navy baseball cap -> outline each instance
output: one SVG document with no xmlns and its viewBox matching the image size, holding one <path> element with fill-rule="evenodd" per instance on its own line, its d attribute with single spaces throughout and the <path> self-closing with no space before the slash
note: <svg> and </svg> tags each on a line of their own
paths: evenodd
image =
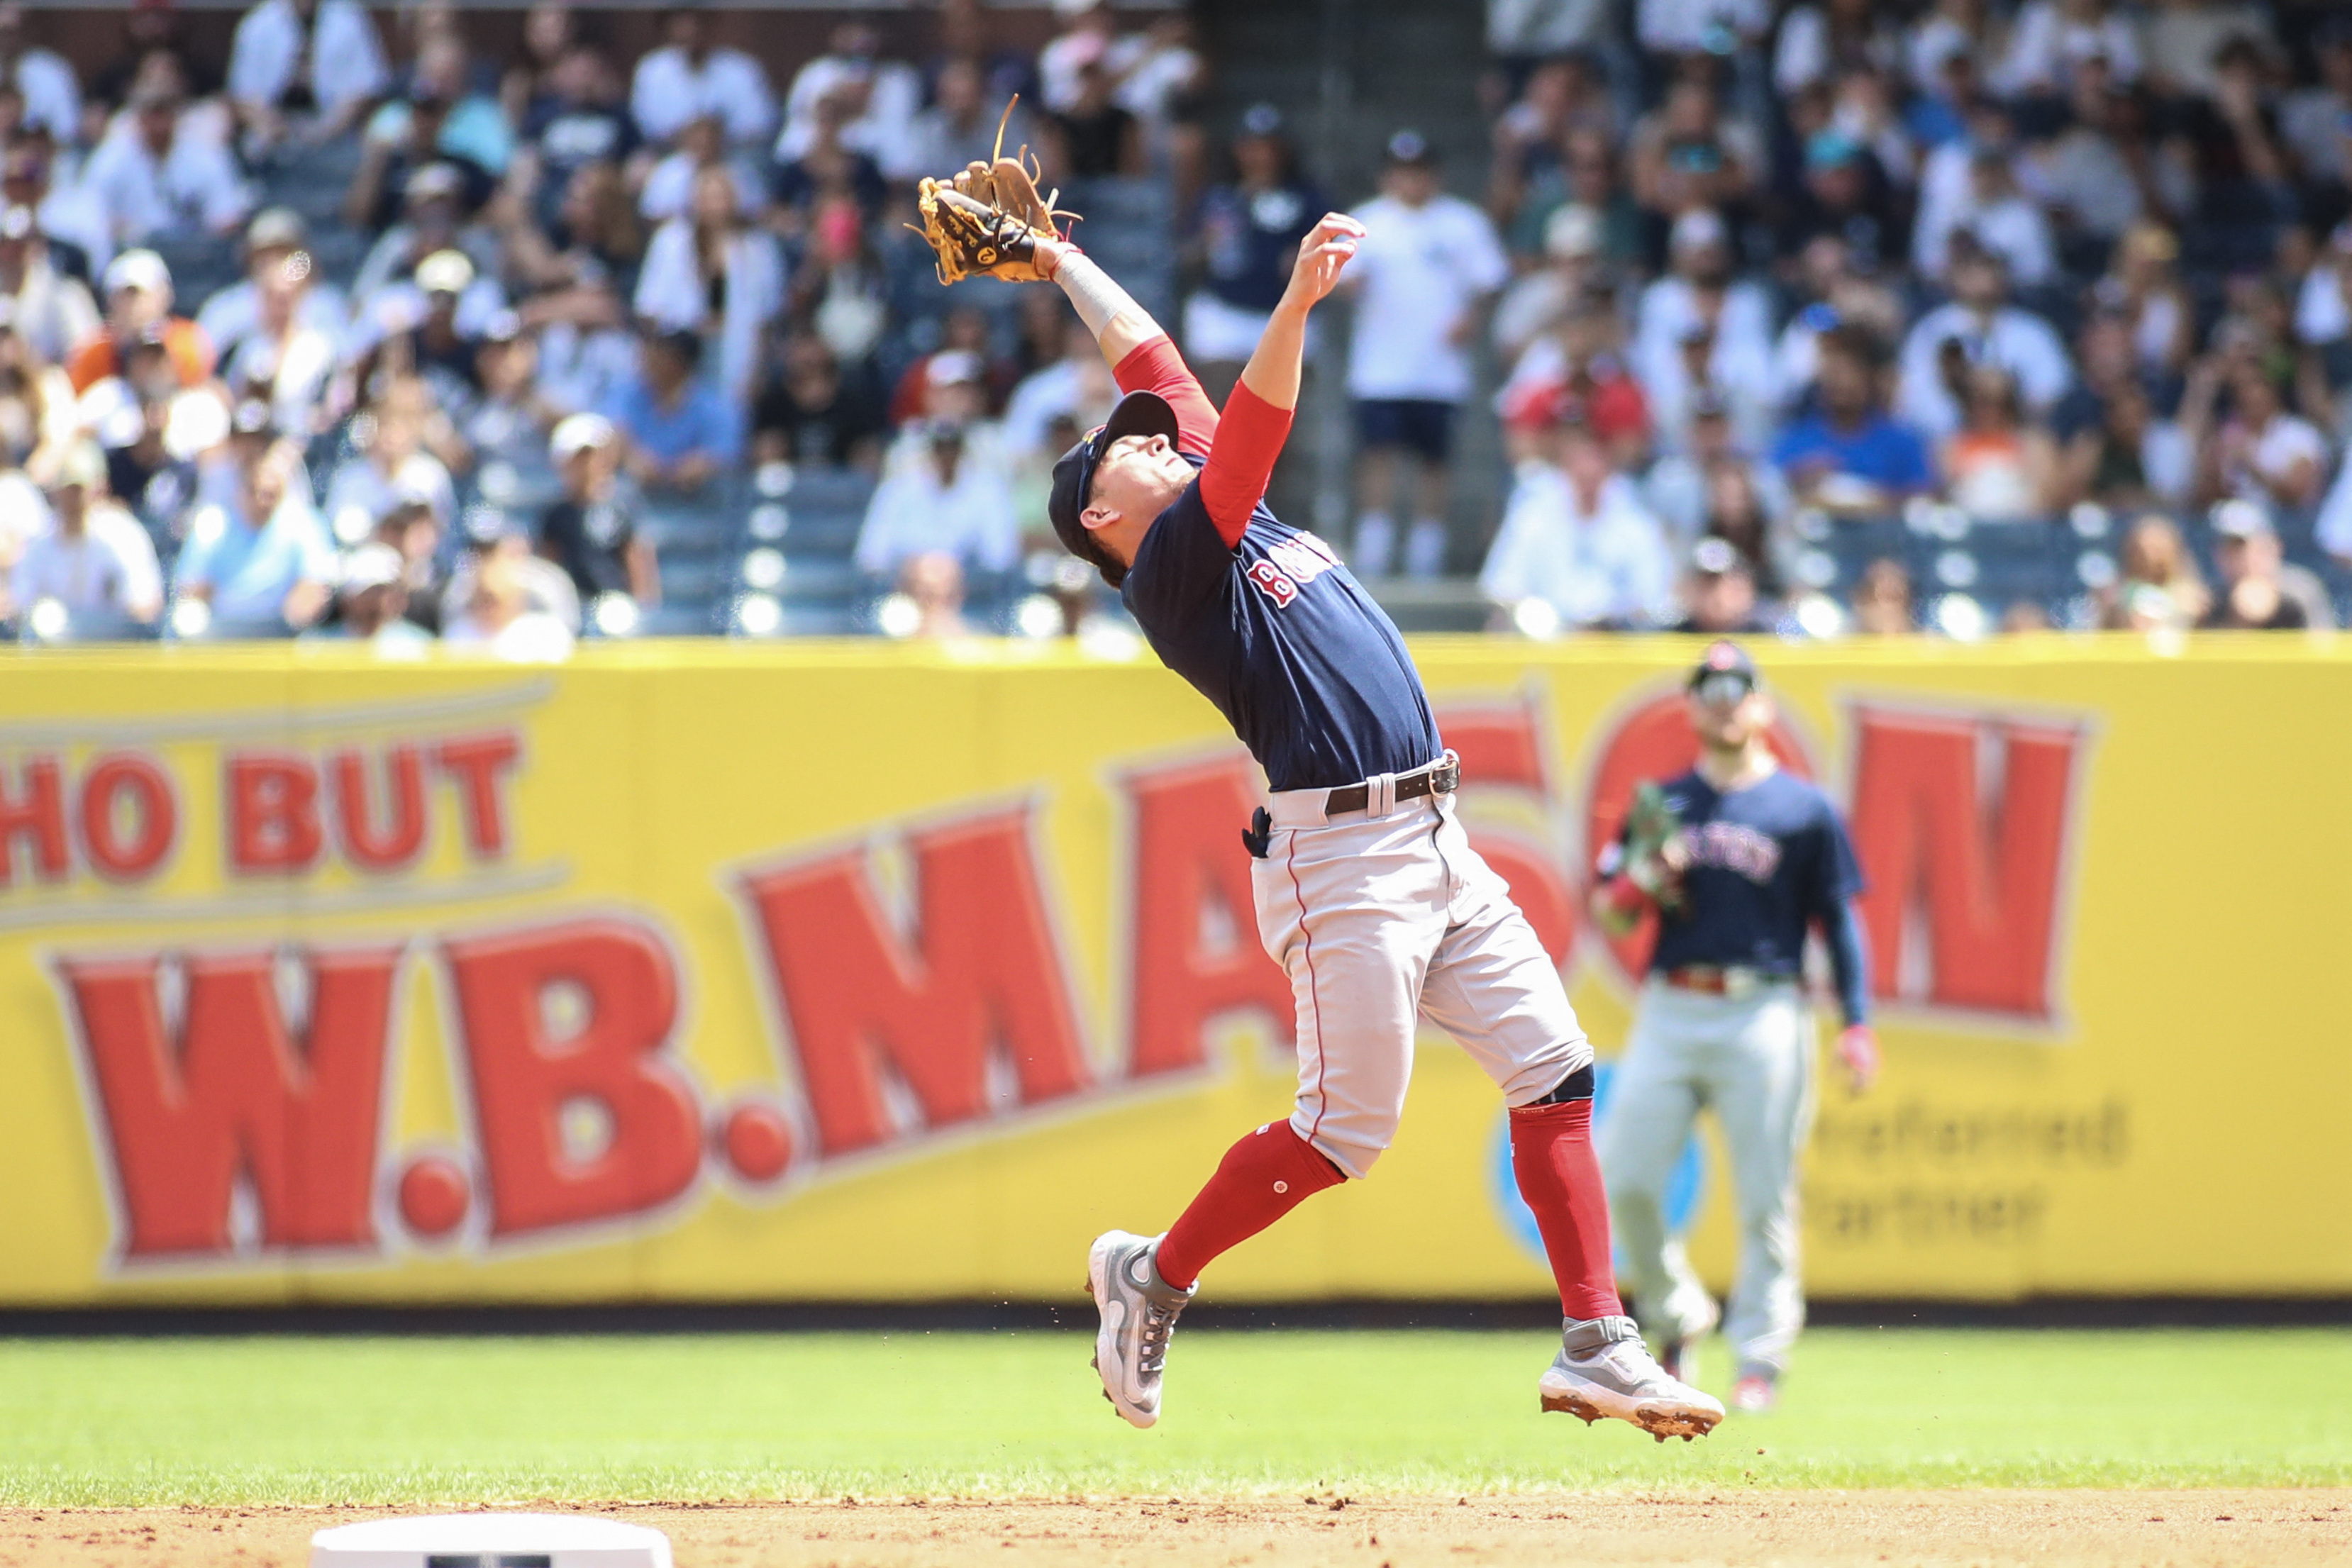
<svg viewBox="0 0 2352 1568">
<path fill-rule="evenodd" d="M 1691 674 L 1686 686 L 1696 688 L 1709 678 L 1719 675 L 1734 675 L 1743 680 L 1751 690 L 1761 683 L 1757 666 L 1748 653 L 1738 644 L 1728 640 L 1717 640 L 1710 644 Z"/>
<path fill-rule="evenodd" d="M 1080 439 L 1055 464 L 1048 502 L 1049 517 L 1059 540 L 1074 555 L 1096 566 L 1114 589 L 1123 580 L 1126 568 L 1104 551 L 1080 519 L 1087 504 L 1094 474 L 1103 454 L 1113 442 L 1129 435 L 1164 435 L 1172 443 L 1178 439 L 1178 423 L 1171 404 L 1155 392 L 1137 391 L 1126 393 L 1118 401 L 1105 423 Z"/>
</svg>

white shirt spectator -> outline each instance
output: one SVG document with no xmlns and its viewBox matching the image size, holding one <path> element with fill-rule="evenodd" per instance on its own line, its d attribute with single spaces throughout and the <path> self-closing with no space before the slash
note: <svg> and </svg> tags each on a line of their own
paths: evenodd
<svg viewBox="0 0 2352 1568">
<path fill-rule="evenodd" d="M 730 143 L 748 144 L 766 140 L 776 121 L 776 109 L 765 70 L 751 57 L 729 47 L 709 48 L 698 66 L 676 45 L 651 51 L 640 59 L 633 78 L 629 110 L 641 134 L 653 142 L 667 142 L 693 120 L 712 114 L 719 116 Z"/>
<path fill-rule="evenodd" d="M 226 144 L 180 131 L 162 158 L 157 158 L 129 117 L 118 121 L 88 161 L 83 176 L 83 186 L 99 200 L 113 239 L 119 244 L 137 244 L 159 234 L 180 232 L 197 225 L 216 234 L 226 234 L 240 225 L 253 204 L 250 193 Z"/>
<path fill-rule="evenodd" d="M 1601 484 L 1591 512 L 1581 510 L 1575 488 L 1559 467 L 1533 460 L 1520 465 L 1503 523 L 1480 576 L 1481 591 L 1496 603 L 1512 604 L 1532 598 L 1549 602 L 1567 625 L 1591 625 L 1608 620 L 1654 625 L 1672 622 L 1676 612 L 1673 559 L 1659 520 L 1644 506 L 1632 479 L 1613 473 Z"/>
<path fill-rule="evenodd" d="M 1915 261 L 1924 274 L 1940 278 L 1948 267 L 1952 236 L 1964 230 L 1973 235 L 1986 250 L 2001 258 L 2013 282 L 2031 288 L 2050 282 L 2056 277 L 2055 246 L 2047 218 L 2040 207 L 2020 195 L 2011 194 L 1985 204 L 1971 198 L 1940 209 L 1932 221 L 1923 213 L 1915 237 Z"/>
<path fill-rule="evenodd" d="M 376 97 L 390 86 L 390 75 L 373 22 L 358 0 L 320 0 L 312 20 L 308 52 L 309 83 L 313 97 L 322 110 L 333 115 L 355 101 Z M 293 84 L 293 75 L 304 54 L 304 28 L 291 0 L 262 0 L 240 20 L 235 33 L 227 79 L 228 95 L 236 101 L 277 106 Z"/>
<path fill-rule="evenodd" d="M 204 302 L 195 319 L 224 362 L 260 327 L 260 287 L 247 277 L 217 291 Z M 294 315 L 298 327 L 320 332 L 340 350 L 350 319 L 350 306 L 340 287 L 314 274 Z"/>
<path fill-rule="evenodd" d="M 1639 302 L 1634 339 L 1627 356 L 1637 377 L 1663 373 L 1661 367 L 1679 359 L 1681 340 L 1692 325 L 1703 322 L 1696 288 L 1685 279 L 1669 273 L 1644 287 Z M 1742 280 L 1729 284 L 1715 324 L 1717 351 L 1727 362 L 1745 366 L 1757 361 L 1769 363 L 1773 344 L 1773 309 L 1769 294 L 1757 283 Z"/>
<path fill-rule="evenodd" d="M 117 250 L 102 203 L 80 178 L 65 182 L 55 181 L 36 209 L 38 225 L 44 235 L 80 246 L 89 258 L 93 276 L 101 275 Z"/>
<path fill-rule="evenodd" d="M 1069 415 L 1082 431 L 1102 422 L 1118 393 L 1098 353 L 1081 359 L 1066 357 L 1034 372 L 1013 389 L 1000 425 L 1006 453 L 1015 458 L 1043 455 L 1052 424 L 1058 416 Z"/>
<path fill-rule="evenodd" d="M 1805 4 L 1790 10 L 1782 21 L 1773 57 L 1773 83 L 1786 98 L 1830 77 L 1832 68 L 1831 31 L 1825 11 L 1821 5 Z M 1892 69 L 1898 62 L 1899 51 L 1891 30 L 1883 23 L 1874 30 L 1865 47 L 1870 62 L 1882 69 Z"/>
<path fill-rule="evenodd" d="M 2336 266 L 2324 257 L 2320 265 L 2313 267 L 2304 278 L 2298 291 L 2294 319 L 2295 334 L 2306 343 L 2330 343 L 2352 334 L 2352 290 L 2347 287 L 2352 280 L 2352 264 Z"/>
<path fill-rule="evenodd" d="M 590 412 L 604 406 L 613 392 L 636 372 L 639 347 L 634 335 L 618 328 L 583 328 L 566 320 L 550 323 L 540 331 L 537 389 L 541 397 L 559 414 Z"/>
<path fill-rule="evenodd" d="M 2236 495 L 2259 503 L 2272 502 L 2273 487 L 2283 483 L 2299 464 L 2307 460 L 2324 468 L 2328 457 L 2326 440 L 2315 426 L 2294 414 L 2281 413 L 2273 417 L 2246 446 L 2241 458 L 2231 465 L 2223 477 Z"/>
<path fill-rule="evenodd" d="M 1145 47 L 1114 93 L 1114 102 L 1150 126 L 1166 122 L 1178 100 L 1200 77 L 1203 62 L 1194 50 L 1180 43 L 1155 39 L 1147 35 Z"/>
<path fill-rule="evenodd" d="M 952 483 L 942 482 L 937 463 L 926 454 L 924 461 L 903 464 L 886 475 L 872 498 L 856 546 L 855 559 L 860 570 L 877 576 L 893 575 L 909 559 L 929 553 L 949 553 L 969 566 L 991 571 L 1008 571 L 1019 559 L 1019 536 L 1013 498 L 1001 471 L 990 463 L 959 460 Z"/>
<path fill-rule="evenodd" d="M 1776 373 L 1769 345 L 1718 337 L 1711 350 L 1704 382 L 1724 399 L 1737 445 L 1748 452 L 1767 449 L 1775 432 Z M 1636 367 L 1660 447 L 1670 453 L 1685 447 L 1692 402 L 1701 387 L 1689 371 L 1687 356 L 1679 350 L 1647 367 Z"/>
<path fill-rule="evenodd" d="M 1601 42 L 1608 34 L 1613 6 L 1605 0 L 1487 0 L 1488 47 L 1493 53 L 1507 56 L 1539 57 L 1576 50 Z"/>
<path fill-rule="evenodd" d="M 1510 277 L 1507 258 L 1485 212 L 1466 201 L 1441 193 L 1417 209 L 1385 194 L 1361 205 L 1353 214 L 1367 228 L 1350 270 L 1359 288 L 1348 380 L 1349 394 L 1357 399 L 1464 402 L 1474 390 L 1469 334 L 1462 329 L 1480 299 L 1501 287 Z"/>
<path fill-rule="evenodd" d="M 648 172 L 639 202 L 640 215 L 656 225 L 686 214 L 690 207 L 694 182 L 700 166 L 691 153 L 681 150 L 665 156 Z M 739 210 L 749 214 L 761 213 L 768 204 L 768 193 L 755 171 L 740 159 L 725 159 L 725 166 L 735 185 Z"/>
<path fill-rule="evenodd" d="M 1674 55 L 1710 52 L 1719 27 L 1739 37 L 1760 37 L 1769 24 L 1770 8 L 1765 0 L 1637 0 L 1636 30 L 1642 47 L 1647 52 Z"/>
<path fill-rule="evenodd" d="M 362 455 L 348 461 L 337 469 L 328 489 L 322 511 L 337 538 L 349 545 L 360 542 L 399 505 L 417 499 L 426 502 L 445 532 L 454 525 L 457 511 L 453 481 L 445 465 L 429 454 L 419 450 L 408 456 L 389 475 Z"/>
<path fill-rule="evenodd" d="M 1142 35 L 1130 35 L 1106 41 L 1094 33 L 1081 29 L 1055 37 L 1045 46 L 1038 57 L 1040 98 L 1045 110 L 1057 112 L 1072 109 L 1081 97 L 1080 74 L 1087 64 L 1099 58 L 1115 79 L 1122 77 L 1139 59 L 1149 42 Z"/>
<path fill-rule="evenodd" d="M 717 340 L 710 344 L 720 385 L 736 398 L 747 397 L 757 373 L 761 333 L 784 304 L 786 276 L 782 253 L 773 235 L 760 229 L 740 229 L 727 240 L 725 297 Z M 667 329 L 702 329 L 709 306 L 709 292 L 698 260 L 693 225 L 688 219 L 676 217 L 656 230 L 648 246 L 633 302 L 636 314 Z"/>
<path fill-rule="evenodd" d="M 2320 507 L 2315 528 L 2315 541 L 2339 561 L 2352 562 L 2352 458 L 2348 458 L 2341 466 Z"/>
<path fill-rule="evenodd" d="M 15 330 L 49 363 L 59 364 L 73 347 L 98 332 L 101 319 L 88 288 L 79 281 L 58 272 L 44 254 L 28 254 L 16 291 L 13 296 Z"/>
<path fill-rule="evenodd" d="M 24 100 L 24 125 L 47 130 L 59 147 L 70 147 L 79 142 L 81 105 L 79 85 L 72 68 L 63 57 L 47 48 L 32 47 L 19 55 L 9 75 Z"/>
<path fill-rule="evenodd" d="M 2002 97 L 2063 89 L 2076 62 L 2095 57 L 2105 59 L 2113 81 L 2126 86 L 2137 82 L 2143 69 L 2137 34 L 2128 19 L 2112 8 L 2095 22 L 2075 21 L 2063 15 L 2059 0 L 2031 0 L 2018 14 L 2007 57 L 1992 75 L 1992 85 Z"/>
<path fill-rule="evenodd" d="M 783 124 L 774 150 L 778 162 L 796 162 L 814 144 L 817 134 L 816 105 L 837 89 L 868 82 L 865 111 L 843 126 L 840 141 L 845 148 L 867 154 L 891 178 L 910 178 L 921 172 L 909 162 L 913 148 L 912 128 L 924 102 L 921 79 L 911 67 L 897 62 L 872 62 L 829 55 L 812 59 L 795 76 L 787 93 Z"/>
<path fill-rule="evenodd" d="M 152 618 L 162 602 L 161 571 L 151 539 L 140 524 L 118 502 L 98 501 L 88 506 L 81 533 L 70 537 L 56 525 L 28 539 L 13 574 L 11 585 L 16 603 L 22 608 L 44 599 L 55 599 L 73 612 L 109 612 L 137 619 Z"/>
<path fill-rule="evenodd" d="M 2186 96 L 2210 97 L 2216 83 L 2211 59 L 2221 46 L 2234 37 L 2247 37 L 2261 47 L 2265 57 L 2275 59 L 2281 55 L 2265 5 L 2224 0 L 2200 0 L 2195 5 L 2161 5 L 2151 7 L 2144 22 L 2146 68 L 2170 91 Z"/>
<path fill-rule="evenodd" d="M 1942 381 L 1940 348 L 1947 340 L 1958 340 L 1971 363 L 1996 365 L 2014 377 L 2024 403 L 2032 410 L 2046 409 L 2074 384 L 2074 372 L 2065 347 L 2054 329 L 2041 318 L 2017 307 L 2000 307 L 1984 322 L 1960 303 L 1949 303 L 1928 313 L 1906 335 L 1901 353 L 1895 416 L 1937 441 L 1958 430 L 1962 413 Z"/>
</svg>

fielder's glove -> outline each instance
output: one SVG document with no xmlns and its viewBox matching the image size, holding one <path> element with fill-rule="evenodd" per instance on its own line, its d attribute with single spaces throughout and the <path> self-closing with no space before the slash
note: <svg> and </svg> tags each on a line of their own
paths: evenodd
<svg viewBox="0 0 2352 1568">
<path fill-rule="evenodd" d="M 1077 215 L 1055 209 L 1058 190 L 1040 196 L 1037 183 L 1041 171 L 1031 167 L 1025 145 L 1013 159 L 1001 155 L 1002 122 L 997 155 L 991 163 L 975 161 L 948 181 L 924 178 L 919 183 L 919 230 L 933 250 L 940 282 L 950 285 L 969 276 L 984 275 L 1013 281 L 1039 281 L 1049 276 L 1038 268 L 1037 240 L 1066 238 L 1056 220 Z"/>
<path fill-rule="evenodd" d="M 1628 814 L 1622 862 L 1624 876 L 1666 912 L 1678 910 L 1683 899 L 1681 878 L 1685 855 L 1678 818 L 1657 784 L 1643 782 L 1637 789 Z"/>
</svg>

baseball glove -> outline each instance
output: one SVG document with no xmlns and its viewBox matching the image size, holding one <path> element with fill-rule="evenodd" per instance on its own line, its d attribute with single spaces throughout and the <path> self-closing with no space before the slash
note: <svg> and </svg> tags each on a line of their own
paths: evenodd
<svg viewBox="0 0 2352 1568">
<path fill-rule="evenodd" d="M 1679 820 L 1657 784 L 1644 781 L 1637 789 L 1625 822 L 1624 867 L 1626 876 L 1666 911 L 1675 910 L 1682 902 L 1681 876 L 1684 857 Z"/>
<path fill-rule="evenodd" d="M 1040 196 L 1037 183 L 1042 172 L 1034 168 L 1024 145 L 1013 159 L 1002 155 L 1003 121 L 994 159 L 990 162 L 975 161 L 948 181 L 925 177 L 919 183 L 919 230 L 935 254 L 938 275 L 942 284 L 952 284 L 969 276 L 984 275 L 1013 281 L 1038 281 L 1046 276 L 1037 268 L 1036 241 L 1066 237 L 1057 220 L 1076 215 L 1055 209 L 1058 190 Z"/>
</svg>

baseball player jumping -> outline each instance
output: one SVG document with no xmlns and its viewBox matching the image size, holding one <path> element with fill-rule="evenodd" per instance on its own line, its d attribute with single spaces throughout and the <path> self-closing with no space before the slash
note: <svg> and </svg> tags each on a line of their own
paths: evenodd
<svg viewBox="0 0 2352 1568">
<path fill-rule="evenodd" d="M 1796 1165 L 1812 1112 L 1812 1029 L 1799 979 L 1808 930 L 1818 922 L 1826 937 L 1845 1023 L 1835 1048 L 1855 1093 L 1868 1088 L 1880 1059 L 1866 1013 L 1864 936 L 1851 905 L 1862 879 L 1843 821 L 1821 789 L 1781 770 L 1766 739 L 1776 713 L 1748 653 L 1728 641 L 1712 643 L 1687 683 L 1688 714 L 1703 751 L 1696 768 L 1655 788 L 1648 807 L 1665 820 L 1644 832 L 1638 802 L 1623 836 L 1602 853 L 1592 905 L 1602 928 L 1622 936 L 1653 906 L 1659 910 L 1658 936 L 1633 1029 L 1597 1137 L 1615 1228 L 1642 1326 L 1657 1342 L 1661 1366 L 1678 1380 L 1695 1377 L 1692 1346 L 1718 1322 L 1717 1307 L 1694 1272 L 1664 1215 L 1664 1190 L 1702 1106 L 1715 1110 L 1730 1155 L 1741 1240 L 1726 1333 L 1739 1365 L 1732 1404 L 1746 1412 L 1768 1409 L 1805 1314 L 1797 1262 Z"/>
<path fill-rule="evenodd" d="M 1325 543 L 1275 519 L 1262 497 L 1294 417 L 1307 314 L 1336 285 L 1364 230 L 1346 215 L 1327 215 L 1303 241 L 1289 286 L 1221 416 L 1153 319 L 1079 249 L 1052 232 L 1016 164 L 1006 159 L 925 190 L 944 277 L 973 270 L 1055 282 L 1096 336 L 1123 392 L 1110 417 L 1056 463 L 1048 507 L 1059 539 L 1113 585 L 1164 663 L 1214 704 L 1265 769 L 1272 795 L 1245 834 L 1262 942 L 1293 982 L 1300 1080 L 1292 1116 L 1244 1134 L 1164 1236 L 1108 1232 L 1092 1245 L 1087 1274 L 1101 1315 L 1095 1364 L 1118 1415 L 1140 1427 L 1159 1419 L 1170 1334 L 1210 1262 L 1320 1190 L 1368 1175 L 1398 1127 L 1421 1013 L 1448 1030 L 1505 1090 L 1517 1182 L 1538 1220 L 1566 1312 L 1562 1348 L 1540 1380 L 1542 1408 L 1631 1421 L 1664 1439 L 1705 1434 L 1722 1418 L 1720 1403 L 1662 1373 L 1614 1291 L 1606 1205 L 1591 1143 L 1592 1054 L 1553 966 L 1499 879 L 1469 847 L 1453 806 L 1458 765 L 1443 745 L 1417 671 L 1395 627 Z"/>
</svg>

